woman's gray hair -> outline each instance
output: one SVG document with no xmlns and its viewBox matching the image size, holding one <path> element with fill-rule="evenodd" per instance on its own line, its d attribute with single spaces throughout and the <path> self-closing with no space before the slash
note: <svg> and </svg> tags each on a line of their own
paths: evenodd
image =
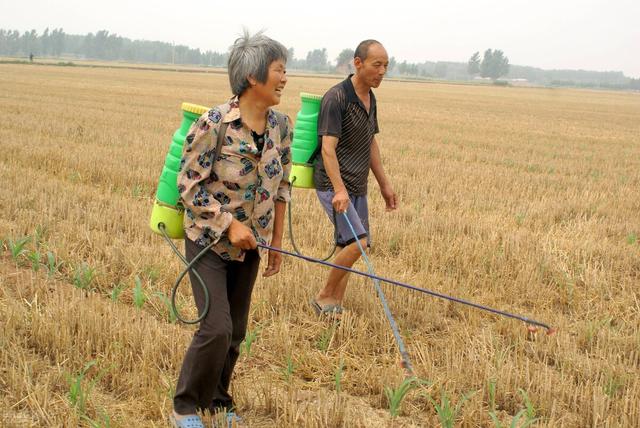
<svg viewBox="0 0 640 428">
<path fill-rule="evenodd" d="M 288 51 L 282 44 L 264 35 L 262 30 L 251 37 L 247 29 L 244 29 L 244 35 L 236 40 L 230 50 L 228 62 L 228 72 L 231 89 L 234 95 L 240 96 L 250 85 L 248 77 L 252 77 L 262 84 L 267 81 L 269 67 L 273 61 L 281 60 L 286 63 Z"/>
</svg>

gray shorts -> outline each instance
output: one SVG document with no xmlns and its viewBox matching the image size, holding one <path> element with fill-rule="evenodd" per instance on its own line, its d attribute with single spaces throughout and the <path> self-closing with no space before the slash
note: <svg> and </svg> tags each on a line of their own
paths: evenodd
<svg viewBox="0 0 640 428">
<path fill-rule="evenodd" d="M 356 233 L 357 239 L 367 238 L 367 248 L 371 245 L 370 237 L 368 215 L 368 204 L 366 195 L 358 196 L 350 196 L 351 203 L 347 210 L 347 216 Z M 336 213 L 335 219 L 337 222 L 337 245 L 343 247 L 357 241 L 343 214 Z M 320 202 L 333 224 L 334 218 L 332 200 L 335 195 L 333 191 L 321 191 L 317 190 L 316 192 Z"/>
</svg>

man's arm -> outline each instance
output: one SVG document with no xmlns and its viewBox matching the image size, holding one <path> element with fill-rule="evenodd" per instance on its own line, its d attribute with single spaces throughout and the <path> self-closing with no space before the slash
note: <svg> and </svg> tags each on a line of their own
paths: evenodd
<svg viewBox="0 0 640 428">
<path fill-rule="evenodd" d="M 387 211 L 393 210 L 397 208 L 398 204 L 397 196 L 392 187 L 384 172 L 380 153 L 377 141 L 373 136 L 371 146 L 371 162 L 370 167 L 380 187 L 381 193 L 385 201 Z"/>
<path fill-rule="evenodd" d="M 323 159 L 323 163 L 327 174 L 332 184 L 334 191 L 334 196 L 332 203 L 334 210 L 338 213 L 346 212 L 349 202 L 349 196 L 341 177 L 339 165 L 336 153 L 336 149 L 338 142 L 338 138 L 333 136 L 323 135 L 322 138 L 322 147 L 321 151 Z"/>
</svg>

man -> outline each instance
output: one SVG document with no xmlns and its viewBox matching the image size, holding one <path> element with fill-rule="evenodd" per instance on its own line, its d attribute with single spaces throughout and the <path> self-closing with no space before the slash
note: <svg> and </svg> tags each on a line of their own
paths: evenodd
<svg viewBox="0 0 640 428">
<path fill-rule="evenodd" d="M 378 88 L 386 72 L 389 62 L 387 53 L 382 44 L 374 40 L 365 40 L 359 44 L 354 53 L 355 73 L 331 89 L 323 96 L 318 122 L 318 131 L 321 153 L 316 162 L 314 177 L 318 198 L 332 220 L 336 220 L 338 252 L 333 263 L 350 268 L 359 259 L 360 253 L 357 242 L 344 216 L 345 212 L 363 248 L 368 247 L 370 243 L 368 218 L 367 189 L 368 174 L 370 168 L 378 183 L 388 211 L 396 209 L 398 204 L 397 197 L 384 172 L 379 149 L 375 134 L 379 132 L 376 100 L 371 88 Z M 326 283 L 311 302 L 316 313 L 341 313 L 343 300 L 347 284 L 347 271 L 332 268 Z"/>
</svg>

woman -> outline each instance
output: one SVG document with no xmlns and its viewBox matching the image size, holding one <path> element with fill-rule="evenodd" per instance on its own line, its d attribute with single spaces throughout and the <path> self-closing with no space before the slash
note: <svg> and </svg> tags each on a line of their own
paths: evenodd
<svg viewBox="0 0 640 428">
<path fill-rule="evenodd" d="M 287 83 L 286 70 L 287 51 L 284 46 L 260 33 L 253 36 L 246 33 L 233 44 L 228 61 L 228 71 L 233 97 L 226 103 L 211 109 L 196 121 L 185 138 L 181 168 L 178 178 L 178 187 L 185 210 L 185 250 L 187 259 L 191 260 L 207 245 L 214 243 L 212 250 L 196 263 L 195 268 L 204 280 L 210 296 L 209 311 L 193 338 L 184 358 L 174 398 L 173 424 L 177 427 L 203 427 L 198 411 L 227 412 L 227 421 L 238 421 L 231 396 L 228 391 L 233 369 L 239 354 L 239 346 L 245 336 L 252 290 L 257 276 L 260 259 L 256 244 L 269 244 L 274 247 L 281 247 L 285 207 L 290 197 L 289 173 L 291 166 L 289 118 L 270 109 L 280 102 L 281 93 Z M 280 270 L 281 254 L 269 251 L 264 276 L 274 275 Z M 198 310 L 204 311 L 204 295 L 191 273 L 192 287 Z M 224 138 L 219 158 L 215 159 L 218 132 L 224 128 Z"/>
</svg>

